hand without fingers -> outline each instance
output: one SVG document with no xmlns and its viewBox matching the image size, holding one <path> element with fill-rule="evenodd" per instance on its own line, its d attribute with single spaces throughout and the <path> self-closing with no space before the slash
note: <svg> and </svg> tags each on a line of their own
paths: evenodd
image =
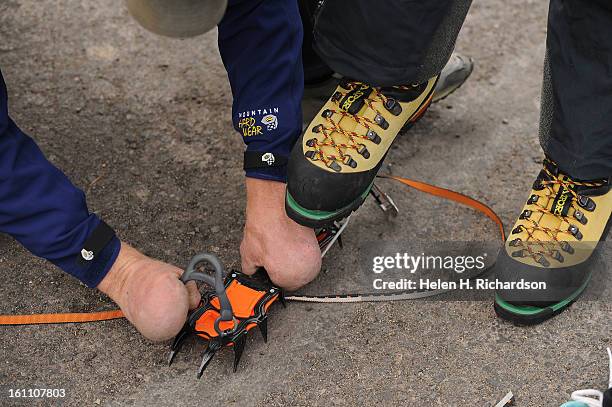
<svg viewBox="0 0 612 407">
<path fill-rule="evenodd" d="M 196 308 L 199 304 L 201 300 L 201 295 L 198 289 L 197 285 L 195 281 L 191 281 L 187 282 L 186 287 L 188 292 L 189 302 L 189 309 L 192 310 Z"/>
</svg>

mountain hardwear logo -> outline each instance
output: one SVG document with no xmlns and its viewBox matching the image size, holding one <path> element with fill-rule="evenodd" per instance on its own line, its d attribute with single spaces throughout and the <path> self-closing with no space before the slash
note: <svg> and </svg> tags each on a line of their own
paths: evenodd
<svg viewBox="0 0 612 407">
<path fill-rule="evenodd" d="M 243 137 L 249 137 L 263 134 L 262 133 L 262 126 L 257 126 L 254 118 L 248 117 L 240 120 L 238 126 L 242 131 Z"/>
<path fill-rule="evenodd" d="M 278 117 L 272 114 L 268 114 L 262 118 L 261 123 L 265 125 L 269 131 L 277 129 L 278 125 Z"/>
<path fill-rule="evenodd" d="M 275 156 L 271 153 L 265 153 L 262 157 L 262 162 L 266 162 L 269 166 L 273 165 L 275 161 Z"/>
<path fill-rule="evenodd" d="M 270 114 L 278 114 L 279 112 L 279 108 L 277 107 L 267 107 L 269 108 L 265 108 L 261 109 L 262 108 L 248 110 L 244 111 L 238 113 L 238 119 L 242 118 L 260 116 L 264 116 Z"/>
<path fill-rule="evenodd" d="M 85 249 L 82 249 L 81 254 L 82 258 L 87 261 L 91 261 L 94 257 L 94 253 Z"/>
</svg>

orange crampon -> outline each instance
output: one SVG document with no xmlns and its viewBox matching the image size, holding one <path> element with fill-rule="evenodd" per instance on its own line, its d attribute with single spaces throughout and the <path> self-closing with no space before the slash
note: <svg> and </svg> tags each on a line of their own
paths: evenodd
<svg viewBox="0 0 612 407">
<path fill-rule="evenodd" d="M 214 287 L 214 290 L 204 292 L 201 304 L 188 318 L 183 328 L 173 341 L 169 358 L 170 365 L 188 335 L 194 334 L 208 342 L 197 376 L 199 379 L 217 351 L 225 347 L 231 347 L 234 351 L 234 362 L 233 369 L 236 370 L 245 346 L 247 332 L 254 328 L 258 327 L 265 341 L 267 341 L 267 313 L 270 306 L 279 299 L 284 306 L 284 299 L 282 290 L 272 285 L 262 269 L 254 278 L 235 271 L 231 272 L 223 282 L 223 269 L 218 259 L 214 255 L 203 254 L 193 258 L 182 278 L 183 282 L 195 280 L 204 282 Z M 215 277 L 196 270 L 198 266 L 205 262 L 211 263 L 215 270 Z"/>
<path fill-rule="evenodd" d="M 183 282 L 194 281 L 203 281 L 214 289 L 202 292 L 202 302 L 189 316 L 184 326 L 172 343 L 168 363 L 171 363 L 187 337 L 194 334 L 208 343 L 197 375 L 199 379 L 217 351 L 228 346 L 234 350 L 234 372 L 236 370 L 245 346 L 247 333 L 254 328 L 258 328 L 265 342 L 267 342 L 267 325 L 268 311 L 271 305 L 278 301 L 285 307 L 285 301 L 283 291 L 271 283 L 264 269 L 260 268 L 253 277 L 234 271 L 224 278 L 223 267 L 216 256 L 209 254 L 201 254 L 194 257 L 181 278 Z M 338 240 L 347 223 L 347 220 L 316 231 L 320 249 L 323 255 Z M 211 264 L 215 272 L 213 276 L 197 270 L 204 263 Z"/>
</svg>

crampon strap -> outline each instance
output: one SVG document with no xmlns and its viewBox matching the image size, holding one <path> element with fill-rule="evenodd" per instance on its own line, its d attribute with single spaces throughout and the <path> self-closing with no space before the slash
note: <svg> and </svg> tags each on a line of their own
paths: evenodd
<svg viewBox="0 0 612 407">
<path fill-rule="evenodd" d="M 21 325 L 44 324 L 78 323 L 102 321 L 122 318 L 124 314 L 119 310 L 85 313 L 42 314 L 24 315 L 0 315 L 0 325 Z M 503 224 L 500 218 L 490 207 L 479 201 L 460 193 L 425 183 L 391 175 L 382 175 L 378 177 L 396 181 L 422 192 L 456 202 L 475 209 L 491 219 L 498 225 L 501 239 L 505 241 Z M 243 317 L 236 317 L 236 321 L 239 324 L 249 320 L 243 311 L 249 308 L 245 305 L 262 305 L 256 299 L 260 295 L 246 291 L 250 288 L 244 283 L 247 278 L 236 272 L 236 277 L 228 278 L 225 283 L 227 295 L 236 315 L 243 315 Z M 372 296 L 361 295 L 323 296 L 322 297 L 297 295 L 285 298 L 288 300 L 315 302 L 348 302 L 381 301 L 412 299 L 429 296 L 432 294 L 396 294 Z M 219 303 L 210 299 L 208 306 L 203 312 L 206 320 L 219 320 L 220 329 L 230 329 L 236 322 L 220 319 L 223 309 Z M 212 337 L 219 332 L 209 330 L 210 326 L 202 323 L 196 325 L 196 334 L 206 338 L 206 336 Z M 264 314 L 267 309 L 280 295 L 273 298 L 262 297 Z M 209 280 L 212 276 L 207 276 L 206 283 L 213 282 L 212 286 L 216 288 L 217 283 Z M 256 326 L 246 322 L 246 331 Z M 205 301 L 199 309 L 207 306 Z M 329 241 L 328 236 L 320 238 Z"/>
</svg>

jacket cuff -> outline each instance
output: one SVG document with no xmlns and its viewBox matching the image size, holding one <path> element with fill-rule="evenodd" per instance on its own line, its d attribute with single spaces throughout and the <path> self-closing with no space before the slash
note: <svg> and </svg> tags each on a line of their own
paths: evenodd
<svg viewBox="0 0 612 407">
<path fill-rule="evenodd" d="M 244 154 L 244 168 L 247 177 L 268 180 L 277 181 L 286 183 L 287 179 L 288 161 L 288 156 L 278 153 L 259 151 L 253 151 L 247 150 Z"/>
<path fill-rule="evenodd" d="M 57 260 L 52 260 L 52 263 L 73 276 L 89 287 L 93 288 L 97 287 L 102 280 L 108 273 L 114 264 L 119 254 L 121 246 L 121 242 L 116 236 L 113 230 L 100 220 L 97 228 L 93 230 L 86 240 L 83 244 L 79 252 L 62 258 Z"/>
</svg>

